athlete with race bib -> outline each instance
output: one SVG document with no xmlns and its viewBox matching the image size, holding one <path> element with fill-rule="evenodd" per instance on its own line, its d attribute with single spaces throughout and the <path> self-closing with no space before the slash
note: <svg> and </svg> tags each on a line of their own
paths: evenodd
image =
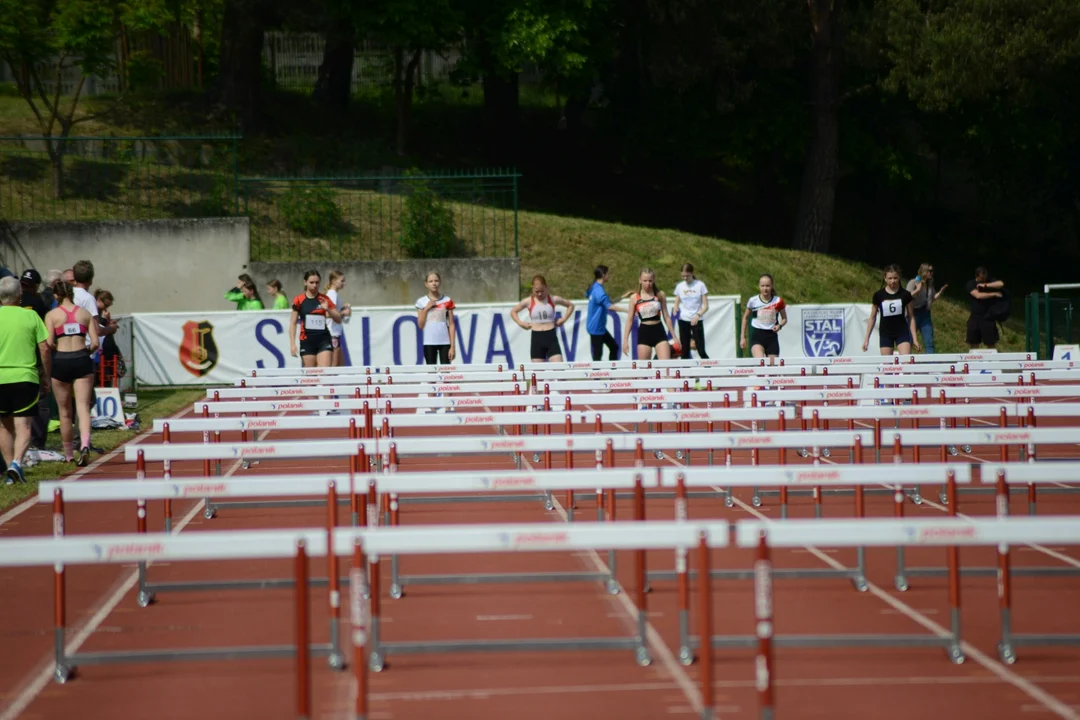
<svg viewBox="0 0 1080 720">
<path fill-rule="evenodd" d="M 626 324 L 624 328 L 623 346 L 625 353 L 630 354 L 629 338 L 635 314 L 639 321 L 636 356 L 640 360 L 651 360 L 655 348 L 656 359 L 665 360 L 672 358 L 672 347 L 667 338 L 666 329 L 674 338 L 675 334 L 667 307 L 665 294 L 657 289 L 655 283 L 655 274 L 652 269 L 646 268 L 639 273 L 639 286 L 636 292 L 630 296 Z M 675 339 L 675 352 L 680 354 L 681 348 Z"/>
<path fill-rule="evenodd" d="M 564 324 L 574 311 L 573 303 L 560 297 L 551 295 L 545 278 L 541 275 L 536 275 L 532 280 L 532 291 L 529 297 L 516 304 L 510 311 L 511 320 L 524 329 L 531 331 L 531 357 L 533 362 L 564 362 L 555 329 Z M 529 311 L 529 323 L 524 323 L 519 317 L 519 313 L 527 307 Z M 556 305 L 567 308 L 562 317 L 556 318 Z"/>
<path fill-rule="evenodd" d="M 773 358 L 778 357 L 780 353 L 778 338 L 778 333 L 787 323 L 786 305 L 780 297 L 775 295 L 773 277 L 769 274 L 762 274 L 759 278 L 759 295 L 748 299 L 742 321 L 740 347 L 745 350 L 747 346 L 747 329 L 748 321 L 751 328 L 750 345 L 752 356 L 756 358 L 768 357 Z"/>
<path fill-rule="evenodd" d="M 304 367 L 330 367 L 333 362 L 333 342 L 327 323 L 328 318 L 338 323 L 342 323 L 342 316 L 331 299 L 319 292 L 320 274 L 315 270 L 308 270 L 304 276 L 305 291 L 293 299 L 289 333 L 292 357 L 297 357 L 297 327 L 299 323 L 299 355 Z"/>
<path fill-rule="evenodd" d="M 879 347 L 881 355 L 892 355 L 894 350 L 901 355 L 910 355 L 913 343 L 916 350 L 922 350 L 916 334 L 911 293 L 900 286 L 900 267 L 894 264 L 884 268 L 884 287 L 873 294 L 871 311 L 862 350 L 867 352 L 877 315 L 881 314 L 881 323 L 879 329 Z"/>
</svg>

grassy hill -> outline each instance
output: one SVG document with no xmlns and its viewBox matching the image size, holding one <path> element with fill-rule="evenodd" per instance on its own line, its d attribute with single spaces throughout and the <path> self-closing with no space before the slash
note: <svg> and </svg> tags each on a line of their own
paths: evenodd
<svg viewBox="0 0 1080 720">
<path fill-rule="evenodd" d="M 534 213 L 522 212 L 519 219 L 523 293 L 533 275 L 542 273 L 555 293 L 580 298 L 592 279 L 592 270 L 598 263 L 609 266 L 612 276 L 608 289 L 613 298 L 634 287 L 640 270 L 648 266 L 656 272 L 658 284 L 669 292 L 680 280 L 680 266 L 686 262 L 693 263 L 697 277 L 705 282 L 712 294 L 740 294 L 744 299 L 755 293 L 760 273 L 773 274 L 776 290 L 789 303 L 821 303 L 854 302 L 869 303 L 872 294 L 881 286 L 881 269 L 821 254 L 750 245 L 674 231 L 645 228 Z M 962 289 L 968 278 L 941 278 L 950 285 L 934 310 L 936 352 L 958 352 L 967 349 L 964 340 L 968 305 Z M 1021 351 L 1024 341 L 1021 300 L 1014 299 L 1014 318 L 1006 325 L 999 350 Z M 915 268 L 905 268 L 904 283 Z"/>
</svg>

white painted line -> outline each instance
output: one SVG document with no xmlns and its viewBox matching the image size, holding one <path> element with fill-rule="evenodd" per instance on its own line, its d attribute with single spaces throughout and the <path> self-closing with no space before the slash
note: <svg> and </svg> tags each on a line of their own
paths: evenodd
<svg viewBox="0 0 1080 720">
<path fill-rule="evenodd" d="M 152 426 L 135 437 L 118 446 L 86 467 L 59 479 L 58 482 L 72 482 L 78 480 L 118 455 L 123 453 L 126 447 L 139 444 L 152 433 Z M 0 527 L 33 507 L 41 504 L 36 494 L 0 516 Z M 193 409 L 190 404 L 179 413 L 169 417 L 179 418 L 189 413 Z"/>
<path fill-rule="evenodd" d="M 932 608 L 927 608 L 923 609 L 917 609 L 914 611 L 924 615 L 934 615 L 939 613 L 938 609 Z M 880 610 L 880 614 L 885 615 L 898 615 L 903 613 L 891 608 L 884 608 Z"/>
<path fill-rule="evenodd" d="M 534 616 L 530 614 L 511 614 L 507 615 L 476 615 L 476 621 L 521 621 L 532 620 Z"/>
<path fill-rule="evenodd" d="M 120 580 L 98 609 L 68 643 L 65 650 L 68 655 L 75 654 L 98 627 L 113 611 L 121 601 L 138 583 L 138 571 L 134 570 L 125 578 Z M 13 701 L 0 716 L 0 720 L 14 720 L 44 689 L 53 680 L 55 669 L 55 656 L 50 652 L 38 665 L 32 680 L 20 690 Z M 173 527 L 173 534 L 179 534 L 202 510 L 206 501 L 201 500 Z M 230 477 L 242 466 L 242 460 L 237 460 L 223 477 Z M 123 445 L 108 455 L 100 459 L 99 463 L 118 453 Z M 258 439 L 263 440 L 269 431 L 265 431 Z M 154 563 L 148 563 L 149 568 Z M 93 465 L 85 469 L 90 470 Z"/>
</svg>

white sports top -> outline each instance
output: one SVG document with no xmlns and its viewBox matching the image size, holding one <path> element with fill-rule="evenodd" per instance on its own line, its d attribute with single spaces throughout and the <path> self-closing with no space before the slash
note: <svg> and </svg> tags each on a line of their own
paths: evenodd
<svg viewBox="0 0 1080 720">
<path fill-rule="evenodd" d="M 546 302 L 538 302 L 535 297 L 530 299 L 529 309 L 530 321 L 534 324 L 546 324 L 555 322 L 555 296 L 548 295 Z"/>
<path fill-rule="evenodd" d="M 334 321 L 328 316 L 326 318 L 326 327 L 332 337 L 340 338 L 343 332 L 342 325 Z M 337 290 L 329 289 L 324 294 L 331 300 L 335 307 L 341 307 Z M 307 316 L 311 318 L 316 316 Z"/>
<path fill-rule="evenodd" d="M 455 308 L 453 301 L 448 296 L 442 295 L 436 302 L 435 306 L 428 311 L 423 332 L 424 345 L 430 345 L 439 346 L 450 345 L 450 337 L 448 325 L 449 312 Z M 415 307 L 419 310 L 427 306 L 430 300 L 427 294 L 416 300 Z"/>
<path fill-rule="evenodd" d="M 707 287 L 702 280 L 694 279 L 688 283 L 684 281 L 679 283 L 675 288 L 675 292 L 680 302 L 680 319 L 688 320 L 702 309 L 703 299 L 708 293 Z"/>
</svg>

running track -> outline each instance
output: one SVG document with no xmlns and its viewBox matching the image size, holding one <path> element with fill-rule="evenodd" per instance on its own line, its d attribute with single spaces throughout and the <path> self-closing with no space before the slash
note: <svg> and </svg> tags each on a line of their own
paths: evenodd
<svg viewBox="0 0 1080 720">
<path fill-rule="evenodd" d="M 993 577 L 963 579 L 963 631 L 967 663 L 954 667 L 939 649 L 780 649 L 776 656 L 779 718 L 1080 718 L 1080 648 L 1021 648 L 1018 664 L 1008 667 L 997 662 L 997 599 Z M 372 676 L 372 720 L 444 718 L 649 718 L 695 716 L 700 705 L 696 667 L 678 665 L 675 583 L 656 582 L 649 598 L 653 664 L 641 669 L 626 652 L 390 656 L 388 670 Z M 86 667 L 64 687 L 52 683 L 51 570 L 2 570 L 0 603 L 0 719 L 23 718 L 292 718 L 293 661 L 271 660 Z M 290 642 L 292 625 L 290 590 L 164 594 L 147 610 L 135 604 L 133 567 L 76 567 L 68 569 L 69 641 L 94 650 Z M 402 600 L 383 599 L 385 640 L 625 634 L 630 629 L 631 607 L 626 593 L 610 597 L 599 584 L 410 586 Z M 906 594 L 892 589 L 893 550 L 867 550 L 870 593 L 859 594 L 844 580 L 777 580 L 777 632 L 933 632 L 949 623 L 945 578 L 914 578 Z M 1016 578 L 1013 627 L 1019 632 L 1079 632 L 1080 623 L 1069 609 L 1080 607 L 1080 578 Z M 403 573 L 596 570 L 600 558 L 591 553 L 411 558 L 402 563 Z M 402 524 L 458 522 L 564 522 L 564 507 L 548 513 L 538 501 L 520 503 L 404 505 Z M 324 522 L 325 508 L 228 510 L 207 522 L 200 502 L 173 503 L 178 530 L 319 526 Z M 719 717 L 757 717 L 750 650 L 715 651 Z M 152 565 L 153 580 L 288 577 L 288 562 Z M 315 718 L 351 718 L 352 673 L 331 671 L 321 657 L 313 661 Z M 714 582 L 716 633 L 751 634 L 753 618 L 750 582 Z M 67 533 L 135 531 L 135 507 L 113 504 L 69 504 Z M 766 498 L 762 509 L 750 507 L 748 493 L 740 493 L 734 509 L 717 500 L 690 500 L 690 516 L 735 519 L 776 515 L 775 498 Z M 26 504 L 0 517 L 0 536 L 49 534 L 52 530 L 50 508 Z M 403 459 L 401 470 L 513 468 L 509 456 Z M 346 460 L 312 462 L 267 460 L 248 470 L 225 463 L 221 473 L 240 477 L 272 472 L 347 471 Z M 818 567 L 854 561 L 845 551 L 795 550 L 775 554 L 776 567 Z M 1077 548 L 1017 549 L 1013 565 L 1080 564 Z M 121 454 L 108 457 L 70 478 L 80 482 L 135 474 Z M 1040 514 L 1080 514 L 1080 496 L 1042 495 Z M 313 642 L 327 641 L 325 590 L 312 590 Z M 743 550 L 714 552 L 714 567 L 751 567 L 752 557 Z M 964 496 L 959 510 L 972 515 L 993 514 L 992 498 Z M 908 552 L 908 566 L 942 565 L 942 551 L 913 549 Z M 992 549 L 961 550 L 962 564 L 993 565 Z M 851 498 L 829 496 L 824 511 L 833 517 L 851 515 Z M 944 513 L 926 488 L 923 506 L 905 505 L 908 516 Z M 887 496 L 868 496 L 867 515 L 889 516 L 893 510 Z M 592 521 L 596 508 L 590 492 L 578 494 L 578 521 Z M 671 501 L 649 500 L 649 518 L 672 518 Z M 201 462 L 173 463 L 175 477 L 202 475 Z M 792 498 L 791 517 L 813 515 L 809 497 Z M 149 503 L 151 533 L 162 528 L 162 504 Z M 671 569 L 671 558 L 657 552 L 649 557 L 649 569 Z M 276 431 L 265 440 L 313 437 L 313 433 Z M 1080 447 L 1052 448 L 1054 457 L 1080 457 Z M 971 460 L 997 458 L 990 448 L 974 448 Z M 200 442 L 201 435 L 174 435 L 174 442 Z M 575 466 L 591 467 L 592 455 L 579 454 Z M 620 561 L 620 579 L 627 584 L 630 562 Z M 313 561 L 311 573 L 326 576 L 323 561 Z M 1012 512 L 1025 512 L 1024 500 L 1015 497 Z M 776 463 L 775 452 L 762 452 L 762 463 Z M 160 476 L 161 464 L 150 464 L 148 477 Z M 553 468 L 563 465 L 562 453 L 553 453 Z M 649 457 L 646 464 L 678 463 Z M 789 463 L 806 461 L 789 452 Z M 750 462 L 745 451 L 734 462 Z"/>
</svg>

